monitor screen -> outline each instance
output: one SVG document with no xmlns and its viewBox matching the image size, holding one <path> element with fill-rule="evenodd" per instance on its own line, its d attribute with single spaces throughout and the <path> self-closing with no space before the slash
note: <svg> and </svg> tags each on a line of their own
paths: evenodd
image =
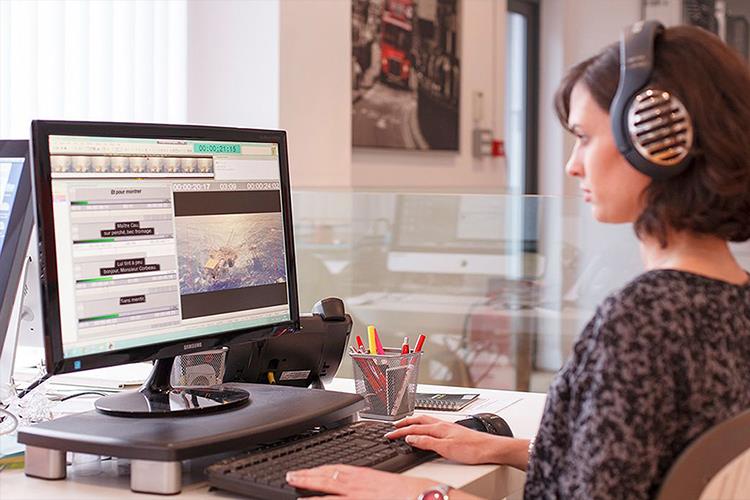
<svg viewBox="0 0 750 500">
<path fill-rule="evenodd" d="M 10 220 L 12 211 L 16 197 L 17 189 L 20 182 L 24 163 L 24 157 L 0 157 L 0 248 L 2 248 L 5 240 L 5 236 L 9 228 Z"/>
<path fill-rule="evenodd" d="M 48 276 L 57 286 L 47 288 L 49 325 L 58 363 L 55 372 L 87 368 L 85 359 L 98 359 L 97 366 L 161 357 L 145 347 L 177 345 L 180 352 L 220 345 L 225 335 L 298 322 L 294 272 L 284 133 L 259 133 L 238 129 L 221 129 L 217 136 L 209 127 L 132 126 L 123 128 L 113 124 L 83 125 L 84 135 L 80 127 L 50 126 L 48 133 L 34 137 L 45 142 L 49 176 L 50 221 L 44 200 L 40 201 L 42 222 L 51 223 L 55 239 L 46 241 Z M 98 356 L 125 352 L 130 360 L 110 356 L 109 362 Z M 49 254 L 50 245 L 55 255 L 53 264 Z M 212 337 L 213 343 L 197 342 Z"/>
<path fill-rule="evenodd" d="M 440 195 L 404 194 L 397 197 L 394 227 L 394 240 L 388 254 L 388 270 L 398 272 L 427 273 L 433 274 L 490 275 L 517 277 L 527 274 L 528 270 L 522 254 L 536 252 L 537 209 L 534 200 L 528 201 L 517 196 L 485 195 Z"/>
<path fill-rule="evenodd" d="M 0 140 L 0 355 L 5 351 L 5 356 L 0 359 L 0 386 L 9 380 L 16 337 L 24 272 L 24 259 L 27 254 L 33 223 L 31 207 L 31 193 L 30 172 L 27 164 L 28 150 L 28 142 L 21 140 Z"/>
</svg>

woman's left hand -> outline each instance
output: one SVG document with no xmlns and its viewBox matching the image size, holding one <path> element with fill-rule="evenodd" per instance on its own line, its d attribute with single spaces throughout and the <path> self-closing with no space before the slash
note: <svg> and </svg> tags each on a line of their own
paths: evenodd
<svg viewBox="0 0 750 500">
<path fill-rule="evenodd" d="M 315 468 L 293 471 L 288 473 L 286 479 L 289 484 L 297 488 L 322 492 L 334 495 L 335 498 L 364 500 L 371 499 L 407 499 L 412 500 L 436 484 L 434 480 L 412 477 L 365 468 L 346 465 L 326 465 Z"/>
</svg>

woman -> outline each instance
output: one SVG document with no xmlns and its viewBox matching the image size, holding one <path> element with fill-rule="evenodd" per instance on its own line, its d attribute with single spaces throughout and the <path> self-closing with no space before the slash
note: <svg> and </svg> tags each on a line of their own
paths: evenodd
<svg viewBox="0 0 750 500">
<path fill-rule="evenodd" d="M 669 467 L 690 442 L 712 426 L 750 407 L 750 278 L 733 257 L 727 242 L 750 239 L 750 76 L 746 63 L 712 34 L 686 26 L 667 29 L 654 42 L 655 61 L 649 84 L 676 95 L 690 114 L 695 132 L 691 159 L 686 169 L 670 179 L 651 178 L 632 166 L 616 147 L 609 111 L 618 86 L 620 60 L 618 45 L 613 45 L 571 69 L 556 94 L 556 108 L 563 125 L 577 137 L 565 172 L 577 179 L 597 221 L 609 223 L 633 222 L 646 272 L 604 300 L 575 345 L 573 355 L 553 381 L 536 441 L 489 436 L 423 416 L 406 418 L 389 437 L 405 437 L 415 447 L 434 450 L 444 456 L 463 463 L 499 463 L 527 470 L 525 498 L 654 498 Z M 329 466 L 291 473 L 287 481 L 296 486 L 356 498 L 416 498 L 435 482 L 342 466 Z M 451 489 L 451 500 L 471 497 Z"/>
</svg>

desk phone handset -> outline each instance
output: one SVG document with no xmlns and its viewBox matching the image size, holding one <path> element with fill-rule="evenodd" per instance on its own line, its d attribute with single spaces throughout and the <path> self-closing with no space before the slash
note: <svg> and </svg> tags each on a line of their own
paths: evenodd
<svg viewBox="0 0 750 500">
<path fill-rule="evenodd" d="M 343 302 L 340 298 L 328 297 L 317 302 L 312 309 L 312 314 L 301 314 L 299 330 L 266 340 L 232 347 L 227 356 L 226 382 L 268 383 L 303 387 L 324 388 L 323 384 L 331 381 L 338 370 L 352 329 L 352 319 L 345 311 Z"/>
</svg>

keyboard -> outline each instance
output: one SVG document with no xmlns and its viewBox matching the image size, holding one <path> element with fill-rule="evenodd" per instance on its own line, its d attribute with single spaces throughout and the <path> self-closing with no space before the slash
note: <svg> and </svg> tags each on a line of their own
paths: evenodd
<svg viewBox="0 0 750 500">
<path fill-rule="evenodd" d="M 435 453 L 413 448 L 402 439 L 392 440 L 385 438 L 384 434 L 394 429 L 393 425 L 379 422 L 360 421 L 332 429 L 309 433 L 299 438 L 269 445 L 253 451 L 217 462 L 205 469 L 211 486 L 254 498 L 292 499 L 321 494 L 318 492 L 296 489 L 285 482 L 286 472 L 329 464 L 344 464 L 369 467 L 383 471 L 400 472 L 437 457 Z"/>
</svg>

